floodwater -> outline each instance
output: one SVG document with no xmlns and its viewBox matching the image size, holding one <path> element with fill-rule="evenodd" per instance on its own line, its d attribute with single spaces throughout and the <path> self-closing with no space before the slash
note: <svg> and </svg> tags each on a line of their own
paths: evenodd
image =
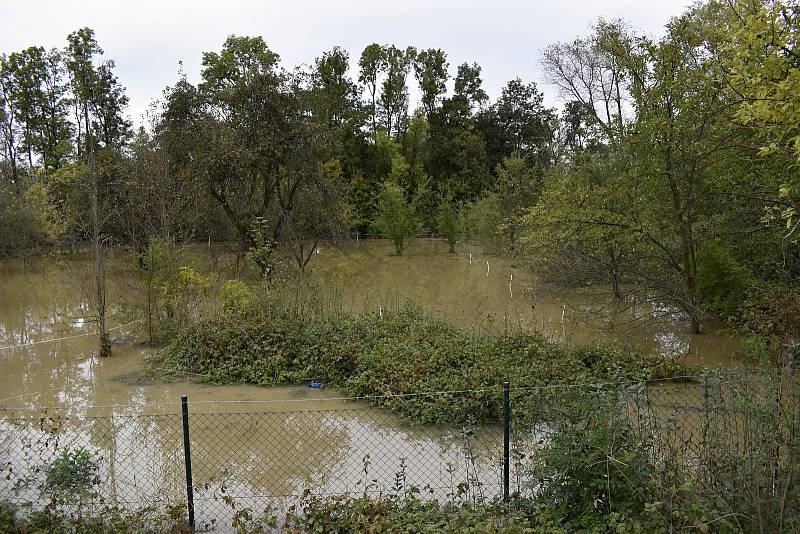
<svg viewBox="0 0 800 534">
<path fill-rule="evenodd" d="M 0 498 L 13 490 L 15 498 L 31 498 L 30 488 L 15 478 L 51 462 L 65 448 L 87 448 L 97 459 L 103 494 L 132 506 L 183 499 L 184 489 L 180 395 L 189 396 L 191 439 L 199 523 L 227 525 L 233 512 L 222 496 L 258 510 L 271 498 L 292 502 L 306 488 L 321 493 L 401 490 L 413 484 L 436 498 L 456 493 L 459 483 L 468 481 L 471 493 L 498 494 L 500 434 L 495 427 L 466 432 L 459 428 L 410 426 L 388 412 L 341 398 L 336 390 L 301 387 L 267 388 L 245 385 L 211 386 L 189 381 L 153 381 L 143 371 L 143 358 L 154 351 L 138 342 L 142 335 L 119 314 L 123 300 L 136 297 L 127 261 L 121 253 L 109 263 L 109 289 L 111 296 L 115 344 L 112 358 L 98 359 L 93 325 L 86 322 L 87 309 L 73 278 L 89 271 L 89 263 L 73 261 L 71 278 L 61 263 L 45 258 L 0 263 L 0 412 L 0 452 L 4 473 L 13 466 L 15 475 L 0 487 Z M 639 329 L 610 331 L 581 318 L 587 308 L 585 295 L 545 292 L 527 270 L 473 248 L 450 255 L 440 241 L 417 241 L 402 258 L 390 255 L 391 245 L 381 241 L 361 242 L 343 251 L 325 247 L 311 260 L 309 276 L 330 290 L 337 305 L 350 310 L 382 313 L 410 300 L 433 310 L 468 328 L 483 332 L 535 328 L 573 345 L 597 339 L 617 340 L 639 350 L 697 364 L 732 365 L 741 341 L 712 326 L 704 335 L 690 335 L 681 321 L 651 322 Z M 48 437 L 62 435 L 56 448 Z"/>
</svg>

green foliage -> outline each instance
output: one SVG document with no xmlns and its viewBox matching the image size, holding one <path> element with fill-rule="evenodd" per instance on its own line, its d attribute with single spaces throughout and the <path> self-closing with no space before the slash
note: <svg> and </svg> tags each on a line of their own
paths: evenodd
<svg viewBox="0 0 800 534">
<path fill-rule="evenodd" d="M 402 186 L 386 180 L 382 185 L 377 212 L 373 225 L 378 232 L 394 244 L 396 254 L 401 255 L 408 244 L 417 234 L 420 229 L 420 225 L 415 206 L 406 197 L 406 193 Z"/>
<path fill-rule="evenodd" d="M 98 463 L 90 452 L 83 448 L 73 450 L 65 449 L 52 463 L 46 470 L 44 486 L 46 492 L 51 495 L 53 499 L 59 502 L 74 502 L 90 497 L 92 488 L 99 483 L 98 474 Z"/>
<path fill-rule="evenodd" d="M 446 83 L 449 77 L 447 70 L 448 66 L 446 58 L 446 53 L 440 49 L 428 49 L 426 50 L 421 50 L 416 54 L 413 64 L 416 78 L 417 78 L 422 96 L 422 103 L 427 113 L 432 113 L 441 97 L 446 91 Z"/>
<path fill-rule="evenodd" d="M 172 242 L 152 236 L 143 255 L 134 257 L 137 268 L 138 288 L 142 298 L 129 300 L 126 304 L 127 312 L 132 318 L 144 320 L 149 342 L 156 343 L 167 341 L 181 328 L 187 325 L 196 315 L 203 301 L 211 282 L 210 278 L 202 274 L 191 265 L 184 252 Z"/>
<path fill-rule="evenodd" d="M 738 0 L 731 7 L 737 15 L 724 43 L 726 50 L 722 56 L 725 66 L 730 72 L 730 82 L 739 96 L 741 103 L 737 113 L 738 120 L 759 130 L 762 144 L 761 155 L 771 155 L 784 151 L 792 155 L 797 163 L 800 159 L 800 71 L 798 59 L 798 45 L 800 41 L 800 15 L 796 3 L 788 1 L 761 2 Z M 777 188 L 778 195 L 783 202 L 769 209 L 785 221 L 788 235 L 797 242 L 797 205 L 800 198 L 800 186 L 794 173 L 787 173 Z"/>
<path fill-rule="evenodd" d="M 509 156 L 504 158 L 496 167 L 497 180 L 495 188 L 503 218 L 503 226 L 513 248 L 517 238 L 519 221 L 528 207 L 534 205 L 541 188 L 541 181 L 538 170 L 527 161 L 519 152 L 515 151 Z"/>
<path fill-rule="evenodd" d="M 746 332 L 752 336 L 749 349 L 746 354 L 763 361 L 767 358 L 781 366 L 789 364 L 795 359 L 794 341 L 800 338 L 800 296 L 794 288 L 785 284 L 760 282 L 753 285 L 749 290 L 741 306 L 741 315 L 740 320 Z"/>
<path fill-rule="evenodd" d="M 135 510 L 95 505 L 88 514 L 84 509 L 78 513 L 70 512 L 61 507 L 49 505 L 43 509 L 31 512 L 24 512 L 3 500 L 0 504 L 0 531 L 10 534 L 48 534 L 64 532 L 86 534 L 106 534 L 112 532 L 122 534 L 186 534 L 190 533 L 184 505 L 179 504 L 160 509 L 149 507 Z"/>
<path fill-rule="evenodd" d="M 31 202 L 18 196 L 10 187 L 0 185 L 0 233 L 0 258 L 11 256 L 35 244 L 41 236 L 37 231 L 37 221 L 31 209 Z"/>
<path fill-rule="evenodd" d="M 508 334 L 498 337 L 469 335 L 447 322 L 433 318 L 418 310 L 408 310 L 380 315 L 339 315 L 312 320 L 298 320 L 276 310 L 260 317 L 228 317 L 215 321 L 204 321 L 182 332 L 169 346 L 164 356 L 168 368 L 201 374 L 212 383 L 248 382 L 268 386 L 297 383 L 314 378 L 322 379 L 356 396 L 455 390 L 484 390 L 469 395 L 445 396 L 434 399 L 423 396 L 405 399 L 387 398 L 376 401 L 416 421 L 434 423 L 463 421 L 469 416 L 481 421 L 498 421 L 501 411 L 499 395 L 490 393 L 503 378 L 524 386 L 578 383 L 673 376 L 682 372 L 682 367 L 660 359 L 643 357 L 600 345 L 570 350 L 537 334 Z M 533 399 L 519 398 L 519 410 L 523 417 L 536 417 L 536 410 L 526 408 Z"/>
<path fill-rule="evenodd" d="M 532 514 L 516 508 L 506 512 L 500 502 L 485 502 L 478 504 L 456 503 L 439 504 L 435 501 L 426 501 L 413 494 L 405 495 L 391 494 L 374 498 L 345 496 L 330 498 L 309 497 L 304 504 L 303 513 L 294 520 L 308 532 L 328 532 L 351 533 L 372 532 L 376 533 L 421 532 L 519 533 L 536 532 L 545 534 L 566 532 L 559 520 L 544 511 Z"/>
<path fill-rule="evenodd" d="M 800 469 L 796 464 L 798 420 L 796 382 L 779 370 L 760 369 L 727 383 L 725 374 L 708 373 L 703 382 L 703 402 L 694 427 L 702 435 L 675 439 L 677 432 L 686 431 L 687 421 L 679 422 L 675 416 L 661 411 L 657 388 L 645 392 L 635 388 L 575 389 L 540 390 L 538 401 L 549 415 L 546 425 L 539 426 L 538 447 L 529 458 L 519 458 L 527 472 L 528 492 L 512 495 L 511 502 L 503 506 L 504 518 L 494 515 L 500 510 L 498 502 L 465 498 L 460 485 L 443 504 L 420 500 L 425 490 L 401 485 L 379 498 L 343 496 L 305 498 L 303 516 L 294 519 L 309 528 L 350 532 L 422 530 L 440 531 L 611 532 L 635 533 L 686 532 L 796 532 L 799 491 L 794 483 Z M 744 444 L 738 435 L 732 435 L 731 416 L 747 421 L 748 440 Z"/>
<path fill-rule="evenodd" d="M 256 217 L 251 225 L 250 236 L 251 244 L 247 252 L 247 256 L 255 263 L 264 278 L 268 278 L 272 271 L 276 260 L 276 244 L 271 238 L 269 234 L 269 224 L 267 220 L 262 217 Z"/>
<path fill-rule="evenodd" d="M 752 276 L 747 269 L 738 263 L 724 248 L 713 242 L 708 242 L 702 246 L 698 252 L 698 271 L 697 276 L 698 290 L 706 308 L 711 311 L 723 317 L 731 318 L 736 315 L 745 299 L 747 291 L 752 283 Z"/>
<path fill-rule="evenodd" d="M 74 231 L 79 220 L 86 217 L 86 205 L 79 191 L 85 186 L 87 178 L 87 170 L 84 164 L 66 164 L 43 180 L 31 186 L 25 193 L 25 198 L 36 217 L 37 229 L 49 242 L 54 242 Z"/>
<path fill-rule="evenodd" d="M 226 281 L 222 286 L 220 291 L 220 295 L 222 302 L 221 309 L 224 314 L 235 316 L 237 315 L 242 316 L 251 309 L 255 298 L 254 291 L 246 284 L 240 280 L 235 279 Z"/>
<path fill-rule="evenodd" d="M 454 253 L 457 242 L 464 235 L 465 227 L 465 217 L 460 205 L 455 204 L 449 195 L 444 195 L 436 209 L 436 226 L 439 233 L 444 236 L 448 243 L 450 253 Z"/>
<path fill-rule="evenodd" d="M 479 198 L 468 205 L 465 220 L 465 231 L 469 239 L 474 239 L 487 248 L 495 248 L 500 241 L 503 232 L 502 227 L 503 221 L 502 210 L 499 197 L 494 193 L 486 193 Z"/>
<path fill-rule="evenodd" d="M 641 516 L 654 490 L 652 482 L 654 471 L 647 458 L 648 444 L 635 434 L 626 420 L 615 412 L 616 391 L 605 392 L 599 391 L 585 393 L 571 392 L 568 399 L 561 399 L 558 409 L 563 415 L 552 423 L 551 432 L 544 448 L 536 452 L 532 460 L 532 483 L 537 488 L 536 500 L 551 509 L 558 510 L 558 515 L 567 521 L 590 528 L 597 517 L 614 513 L 630 517 Z"/>
</svg>

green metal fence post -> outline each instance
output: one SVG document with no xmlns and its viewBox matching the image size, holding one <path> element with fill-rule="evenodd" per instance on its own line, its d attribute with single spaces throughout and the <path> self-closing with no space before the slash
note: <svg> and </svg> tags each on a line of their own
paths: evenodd
<svg viewBox="0 0 800 534">
<path fill-rule="evenodd" d="M 509 497 L 510 460 L 510 405 L 509 382 L 505 381 L 503 384 L 503 469 L 503 498 L 508 503 Z"/>
<path fill-rule="evenodd" d="M 189 429 L 188 398 L 184 394 L 181 398 L 183 429 L 183 438 L 186 482 L 188 517 L 189 523 L 192 533 L 195 529 L 192 474 Z"/>
</svg>

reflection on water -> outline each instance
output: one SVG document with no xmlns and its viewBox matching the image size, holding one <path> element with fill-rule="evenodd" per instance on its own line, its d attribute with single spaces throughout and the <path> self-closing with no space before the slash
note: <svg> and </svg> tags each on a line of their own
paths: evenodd
<svg viewBox="0 0 800 534">
<path fill-rule="evenodd" d="M 316 494 L 363 493 L 384 494 L 417 486 L 427 498 L 445 498 L 458 494 L 458 484 L 470 483 L 473 493 L 491 497 L 499 495 L 501 434 L 496 428 L 479 429 L 476 434 L 434 427 L 407 426 L 390 413 L 353 404 L 349 408 L 334 410 L 320 409 L 314 401 L 302 411 L 258 411 L 231 413 L 194 413 L 189 417 L 197 515 L 200 524 L 215 524 L 219 530 L 230 523 L 232 510 L 222 497 L 232 497 L 238 506 L 260 511 L 269 506 L 281 511 L 301 500 L 305 488 Z M 184 502 L 181 419 L 178 414 L 164 415 L 85 417 L 42 416 L 0 419 L 0 496 L 18 503 L 47 503 L 50 494 L 43 490 L 50 466 L 64 451 L 88 450 L 99 468 L 96 490 L 105 501 L 134 509 Z"/>
<path fill-rule="evenodd" d="M 380 242 L 363 242 L 344 251 L 333 248 L 324 249 L 313 258 L 310 268 L 314 275 L 339 294 L 346 309 L 377 312 L 382 308 L 400 305 L 407 299 L 422 304 L 463 325 L 483 332 L 498 333 L 508 329 L 537 329 L 552 337 L 576 345 L 601 340 L 617 342 L 639 352 L 660 355 L 699 365 L 736 365 L 732 357 L 741 346 L 739 339 L 726 333 L 721 324 L 706 324 L 706 333 L 699 335 L 689 333 L 687 323 L 663 310 L 651 309 L 649 315 L 664 316 L 661 320 L 629 325 L 612 330 L 595 320 L 597 311 L 588 296 L 572 291 L 545 290 L 528 269 L 499 257 L 483 255 L 480 248 L 464 248 L 460 254 L 447 254 L 447 244 L 437 240 L 419 240 L 401 257 L 391 256 L 391 244 Z"/>
<path fill-rule="evenodd" d="M 115 345 L 113 358 L 99 360 L 94 336 L 80 336 L 95 329 L 84 321 L 85 305 L 58 265 L 44 258 L 27 262 L 0 262 L 0 348 L 0 371 L 0 406 L 10 418 L 0 423 L 1 463 L 39 475 L 63 448 L 87 447 L 99 460 L 103 494 L 132 505 L 184 500 L 180 395 L 189 395 L 191 410 L 191 435 L 199 518 L 205 522 L 217 517 L 224 525 L 232 512 L 221 499 L 224 494 L 261 507 L 265 496 L 295 496 L 309 486 L 320 492 L 367 491 L 385 492 L 403 484 L 414 485 L 439 498 L 455 492 L 460 482 L 480 480 L 487 495 L 495 495 L 499 487 L 500 432 L 489 427 L 472 436 L 457 429 L 410 426 L 384 411 L 341 400 L 337 391 L 292 387 L 266 389 L 247 385 L 213 386 L 188 382 L 141 382 L 143 357 L 153 350 L 137 344 Z M 573 344 L 599 339 L 617 340 L 666 357 L 683 358 L 692 363 L 728 364 L 740 341 L 714 330 L 699 336 L 689 335 L 680 323 L 659 323 L 634 332 L 609 333 L 576 319 L 584 304 L 579 296 L 570 294 L 536 296 L 536 279 L 500 258 L 481 256 L 478 250 L 449 256 L 443 243 L 422 241 L 413 245 L 404 257 L 389 256 L 390 246 L 381 242 L 361 243 L 345 253 L 327 248 L 313 258 L 311 269 L 315 276 L 340 292 L 345 309 L 379 311 L 409 297 L 466 326 L 496 332 L 508 327 L 537 329 Z M 109 263 L 110 295 L 119 297 L 127 291 L 125 262 L 117 257 Z M 38 417 L 42 408 L 61 414 L 53 419 Z M 20 483 L 15 489 L 20 497 L 34 488 Z M 10 491 L 14 476 L 0 486 L 0 491 Z M 119 336 L 130 333 L 127 328 L 115 332 Z"/>
</svg>

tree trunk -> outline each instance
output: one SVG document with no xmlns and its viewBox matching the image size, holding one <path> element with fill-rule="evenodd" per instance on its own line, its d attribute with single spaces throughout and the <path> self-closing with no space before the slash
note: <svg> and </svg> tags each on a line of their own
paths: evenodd
<svg viewBox="0 0 800 534">
<path fill-rule="evenodd" d="M 102 247 L 102 236 L 100 230 L 99 203 L 99 187 L 95 165 L 95 155 L 89 128 L 88 103 L 84 103 L 84 117 L 86 126 L 87 154 L 87 165 L 89 174 L 90 192 L 90 202 L 93 248 L 94 248 L 95 304 L 95 318 L 98 325 L 99 343 L 99 353 L 101 357 L 111 356 L 111 345 L 106 325 L 106 314 L 107 310 L 104 261 Z"/>
</svg>

